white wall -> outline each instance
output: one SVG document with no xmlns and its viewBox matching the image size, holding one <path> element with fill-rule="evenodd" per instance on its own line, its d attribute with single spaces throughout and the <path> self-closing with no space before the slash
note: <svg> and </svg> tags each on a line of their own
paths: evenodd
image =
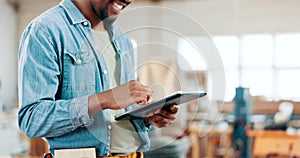
<svg viewBox="0 0 300 158">
<path fill-rule="evenodd" d="M 0 0 L 0 8 L 1 12 L 0 17 L 0 49 L 1 47 L 0 54 L 0 78 L 2 85 L 0 89 L 0 97 L 5 105 L 11 105 L 17 101 L 17 42 L 17 16 L 13 7 L 5 0 Z M 17 147 L 17 142 L 17 136 L 18 138 L 16 118 L 10 119 L 4 119 L 1 115 L 1 110 L 0 112 L 0 141 L 1 139 L 0 146 L 0 155 L 5 156 L 12 152 L 15 147 Z"/>
<path fill-rule="evenodd" d="M 300 8 L 300 0 L 263 0 L 265 1 L 257 0 L 208 0 L 163 0 L 158 3 L 150 3 L 136 0 L 134 7 L 147 4 L 156 5 L 175 9 L 184 13 L 190 16 L 200 23 L 212 34 L 225 34 L 248 33 L 260 33 L 291 32 L 300 31 L 300 23 L 299 19 L 300 13 L 299 6 Z M 184 31 L 184 24 L 178 23 L 177 27 L 181 27 Z M 168 21 L 168 19 L 161 19 L 161 21 Z M 190 30 L 192 35 L 194 30 Z M 158 17 L 152 17 L 155 18 L 161 18 L 162 16 Z M 167 18 L 176 18 L 175 16 Z"/>
<path fill-rule="evenodd" d="M 19 0 L 19 10 L 15 10 L 8 1 L 14 1 L 12 0 L 0 0 L 0 11 L 1 9 L 0 20 L 1 23 L 0 28 L 0 49 L 1 47 L 0 56 L 1 54 L 0 63 L 0 78 L 2 85 L 0 91 L 0 97 L 5 105 L 11 105 L 17 102 L 17 54 L 20 36 L 26 26 L 29 22 L 33 18 L 43 11 L 60 2 L 57 0 Z"/>
<path fill-rule="evenodd" d="M 0 98 L 2 98 L 4 104 L 6 105 L 10 105 L 17 101 L 17 42 L 17 17 L 15 11 L 12 6 L 10 6 L 8 2 L 5 0 L 1 0 L 0 3 L 0 11 L 1 9 L 0 20 L 1 24 L 0 25 L 0 49 L 1 47 L 0 54 L 0 78 L 2 85 L 0 89 Z"/>
<path fill-rule="evenodd" d="M 155 5 L 161 7 L 167 7 L 183 13 L 189 18 L 193 19 L 205 28 L 209 34 L 216 35 L 224 35 L 233 34 L 238 35 L 242 34 L 257 33 L 300 32 L 300 8 L 300 0 L 263 0 L 265 1 L 257 0 L 193 0 L 163 0 L 160 2 L 155 3 L 147 1 L 136 0 L 131 8 L 150 5 Z M 190 29 L 190 24 L 176 14 L 172 14 L 157 12 L 153 13 L 149 13 L 137 14 L 133 14 L 129 17 L 120 20 L 120 23 L 127 29 L 144 21 L 148 21 L 148 23 L 160 23 L 166 26 L 172 26 L 172 28 L 179 32 L 189 36 L 198 36 L 202 34 L 198 29 Z M 132 37 L 137 39 L 139 45 L 139 40 L 144 41 L 159 41 L 176 48 L 178 39 L 175 35 L 168 32 L 161 32 L 161 34 L 152 30 L 148 31 L 145 28 L 144 31 L 139 30 L 137 33 L 131 33 Z M 152 49 L 142 49 L 142 52 L 139 51 L 139 60 L 143 61 L 155 58 L 160 58 L 175 59 L 175 53 L 166 53 L 169 49 L 158 45 L 150 47 Z"/>
<path fill-rule="evenodd" d="M 31 20 L 46 10 L 59 3 L 61 1 L 59 0 L 19 0 L 20 10 L 19 8 L 18 14 L 19 20 L 18 35 L 20 36 L 25 28 Z"/>
<path fill-rule="evenodd" d="M 155 6 L 172 8 L 185 14 L 203 26 L 209 33 L 214 35 L 233 34 L 258 33 L 296 32 L 300 32 L 300 20 L 297 19 L 300 17 L 300 0 L 263 0 L 265 1 L 257 0 L 189 0 L 163 0 L 155 3 L 148 0 L 136 0 L 130 7 L 131 9 L 142 6 Z M 142 21 L 145 23 L 162 23 L 167 24 L 172 19 L 176 19 L 177 23 L 169 23 L 173 24 L 177 31 L 186 33 L 186 35 L 195 36 L 200 35 L 193 29 L 187 29 L 186 24 L 179 18 L 175 15 L 173 16 L 158 12 L 154 13 L 150 12 L 144 12 L 130 15 L 130 18 L 122 19 L 119 20 L 121 24 L 125 29 L 134 26 Z M 60 0 L 20 0 L 21 5 L 19 23 L 20 23 L 19 32 L 23 30 L 29 21 L 43 11 L 58 3 Z M 171 45 L 176 49 L 177 39 L 173 35 L 167 32 L 160 32 L 156 30 L 145 29 L 140 31 L 130 32 L 130 36 L 134 37 L 138 42 L 141 41 L 169 41 L 165 44 Z M 144 45 L 139 49 L 142 49 L 143 53 L 139 58 L 139 60 L 146 60 L 153 56 L 157 57 L 158 53 L 160 58 L 170 58 L 174 57 L 175 53 L 166 53 L 160 54 L 157 52 L 167 52 L 171 49 L 163 46 L 153 45 Z"/>
</svg>

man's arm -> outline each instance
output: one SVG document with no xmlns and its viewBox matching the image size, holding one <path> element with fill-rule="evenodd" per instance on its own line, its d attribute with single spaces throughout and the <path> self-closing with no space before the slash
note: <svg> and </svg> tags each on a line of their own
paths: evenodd
<svg viewBox="0 0 300 158">
<path fill-rule="evenodd" d="M 134 103 L 145 104 L 148 100 L 150 96 L 150 89 L 147 87 L 142 85 L 136 81 L 132 81 L 110 90 L 94 95 L 66 100 L 56 100 L 55 96 L 58 90 L 59 84 L 59 80 L 60 70 L 58 62 L 58 57 L 56 52 L 54 43 L 47 32 L 42 27 L 34 30 L 30 30 L 23 36 L 20 47 L 19 54 L 19 97 L 20 102 L 19 119 L 19 125 L 21 130 L 29 137 L 53 137 L 62 135 L 83 126 L 87 126 L 94 122 L 91 116 L 104 109 L 120 109 L 129 106 Z"/>
<path fill-rule="evenodd" d="M 90 116 L 94 115 L 96 113 L 101 110 L 108 109 L 116 110 L 125 108 L 135 103 L 142 105 L 146 104 L 151 96 L 151 92 L 150 88 L 141 84 L 137 81 L 133 80 L 129 82 L 107 91 L 93 95 L 89 97 L 89 112 Z"/>
<path fill-rule="evenodd" d="M 19 70 L 18 72 L 19 76 L 18 80 L 19 88 L 19 101 L 20 107 L 18 115 L 20 129 L 29 137 L 53 137 L 62 135 L 82 126 L 86 126 L 92 123 L 93 121 L 88 114 L 88 96 L 67 100 L 56 100 L 55 96 L 58 90 L 59 84 L 59 77 L 60 73 L 58 61 L 58 55 L 56 52 L 54 44 L 47 31 L 45 30 L 37 24 L 34 24 L 34 30 L 32 26 L 27 30 L 22 38 L 19 51 Z"/>
</svg>

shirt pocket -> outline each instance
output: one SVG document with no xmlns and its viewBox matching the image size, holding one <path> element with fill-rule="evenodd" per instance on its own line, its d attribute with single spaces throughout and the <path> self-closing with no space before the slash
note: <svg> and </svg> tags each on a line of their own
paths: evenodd
<svg viewBox="0 0 300 158">
<path fill-rule="evenodd" d="M 93 52 L 92 52 L 88 50 L 65 50 L 64 52 L 63 81 L 62 97 L 65 99 L 69 99 L 83 96 L 93 94 L 95 93 L 95 84 L 96 62 L 94 57 Z"/>
</svg>

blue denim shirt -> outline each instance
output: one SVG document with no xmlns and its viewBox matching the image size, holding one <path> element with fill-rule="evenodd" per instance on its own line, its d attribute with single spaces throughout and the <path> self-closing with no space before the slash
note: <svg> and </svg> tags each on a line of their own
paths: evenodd
<svg viewBox="0 0 300 158">
<path fill-rule="evenodd" d="M 92 94 L 98 93 L 109 89 L 110 83 L 104 56 L 95 50 L 90 22 L 84 17 L 71 0 L 63 0 L 60 4 L 47 11 L 32 21 L 24 32 L 20 42 L 19 55 L 19 76 L 18 80 L 19 88 L 19 100 L 20 106 L 18 115 L 19 127 L 28 137 L 44 137 L 49 143 L 51 152 L 56 149 L 64 149 L 90 147 L 95 147 L 98 156 L 105 156 L 109 154 L 110 142 L 110 117 L 109 110 L 104 110 L 99 112 L 91 118 L 88 114 L 88 96 Z M 120 83 L 125 83 L 135 78 L 134 67 L 134 58 L 133 49 L 130 41 L 126 35 L 116 27 L 111 27 L 108 31 L 117 54 L 120 67 Z M 149 129 L 144 123 L 143 119 L 136 119 L 131 121 L 139 135 L 141 141 L 140 152 L 148 149 L 150 144 L 147 132 Z M 135 107 L 137 105 L 132 105 L 125 110 L 128 110 Z"/>
</svg>

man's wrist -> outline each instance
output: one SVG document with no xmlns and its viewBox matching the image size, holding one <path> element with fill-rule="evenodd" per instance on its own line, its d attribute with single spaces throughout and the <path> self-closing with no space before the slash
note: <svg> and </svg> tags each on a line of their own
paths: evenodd
<svg viewBox="0 0 300 158">
<path fill-rule="evenodd" d="M 102 97 L 101 94 L 96 94 L 89 96 L 88 101 L 88 105 L 89 115 L 92 116 L 96 114 L 98 112 L 107 108 L 104 106 L 105 104 L 105 99 L 106 101 L 105 97 Z"/>
</svg>

